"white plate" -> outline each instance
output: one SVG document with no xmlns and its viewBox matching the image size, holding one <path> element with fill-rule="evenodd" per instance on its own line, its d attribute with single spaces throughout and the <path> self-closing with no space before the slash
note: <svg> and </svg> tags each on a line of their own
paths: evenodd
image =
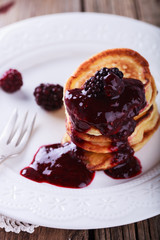
<svg viewBox="0 0 160 240">
<path fill-rule="evenodd" d="M 40 145 L 60 142 L 62 137 L 65 132 L 65 123 L 64 108 L 54 113 L 48 113 L 38 107 L 34 101 L 33 92 L 34 88 L 41 82 L 59 83 L 63 85 L 67 79 L 82 61 L 94 54 L 109 48 L 122 47 L 131 48 L 138 51 L 141 54 L 149 61 L 152 73 L 156 80 L 157 86 L 160 90 L 159 72 L 160 52 L 160 30 L 153 26 L 137 21 L 122 17 L 112 15 L 81 13 L 68 14 L 49 15 L 26 20 L 6 27 L 0 30 L 0 74 L 11 68 L 16 68 L 23 74 L 24 84 L 22 90 L 14 94 L 8 94 L 0 91 L 0 133 L 14 107 L 18 107 L 23 113 L 27 108 L 31 112 L 37 112 L 38 116 L 35 130 L 28 145 L 23 153 L 16 158 L 10 159 L 0 166 L 0 212 L 16 219 L 44 226 L 71 229 L 86 229 L 116 226 L 126 224 L 148 218 L 156 215 L 160 213 L 160 166 L 159 162 L 160 150 L 159 143 L 160 131 L 157 131 L 149 142 L 135 155 L 140 158 L 143 168 L 142 174 L 133 179 L 125 180 L 114 180 L 105 175 L 103 172 L 97 172 L 94 180 L 91 185 L 83 189 L 70 189 L 57 187 L 46 183 L 37 183 L 20 176 L 19 171 L 31 162 L 35 153 Z M 157 100 L 160 108 L 160 99 L 158 95 Z"/>
</svg>

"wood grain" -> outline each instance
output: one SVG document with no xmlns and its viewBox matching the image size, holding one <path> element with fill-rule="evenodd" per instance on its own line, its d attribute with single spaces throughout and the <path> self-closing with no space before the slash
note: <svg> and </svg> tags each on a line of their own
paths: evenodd
<svg viewBox="0 0 160 240">
<path fill-rule="evenodd" d="M 17 21 L 36 16 L 54 13 L 69 12 L 76 12 L 81 11 L 81 7 L 80 0 L 66 0 L 68 1 L 60 0 L 14 0 L 15 3 L 11 9 L 5 14 L 0 14 L 0 27 L 13 23 Z M 2 6 L 6 3 L 10 1 L 8 0 L 0 0 L 0 6 Z"/>
<path fill-rule="evenodd" d="M 105 13 L 115 14 L 129 17 L 142 20 L 155 25 L 160 26 L 160 0 L 15 0 L 15 4 L 8 12 L 4 14 L 0 13 L 0 27 L 5 26 L 14 22 L 31 17 L 48 14 L 54 13 L 67 12 L 76 12 L 83 11 Z M 42 227 L 37 228 L 33 234 L 30 234 L 22 232 L 19 234 L 11 233 L 7 233 L 2 229 L 0 229 L 0 240 L 123 240 L 160 240 L 160 216 L 156 216 L 156 217 L 143 221 L 133 224 L 118 227 L 102 229 L 90 230 L 79 230 L 81 231 L 70 230 L 54 229 Z M 9 0 L 0 0 L 0 7 L 5 3 L 9 2 Z"/>
<path fill-rule="evenodd" d="M 7 233 L 2 229 L 0 229 L 0 240 L 160 240 L 160 216 L 156 216 L 156 217 L 143 221 L 133 224 L 118 227 L 102 229 L 90 230 L 89 231 L 85 230 L 70 230 L 54 229 L 42 227 L 38 227 L 33 234 L 30 234 L 22 232 L 19 234 L 11 233 Z"/>
<path fill-rule="evenodd" d="M 84 10 L 90 12 L 112 13 L 119 15 L 133 18 L 141 20 L 155 25 L 160 26 L 160 1 L 158 0 L 108 0 L 86 0 L 84 3 Z"/>
<path fill-rule="evenodd" d="M 92 12 L 109 13 L 125 16 L 135 18 L 137 18 L 137 16 L 134 1 L 129 0 L 121 1 L 121 4 L 119 0 L 99 0 L 100 1 L 94 0 L 86 0 L 84 6 L 85 11 Z"/>
<path fill-rule="evenodd" d="M 54 229 L 42 227 L 40 227 L 36 229 L 35 230 L 33 234 L 22 232 L 18 234 L 14 233 L 6 233 L 2 228 L 0 231 L 0 240 L 88 240 L 89 238 L 88 231 L 82 230 L 75 230 L 77 231 L 71 230 Z"/>
<path fill-rule="evenodd" d="M 149 23 L 159 26 L 160 26 L 160 0 L 135 0 L 136 12 L 137 10 L 138 19 L 142 20 Z"/>
</svg>

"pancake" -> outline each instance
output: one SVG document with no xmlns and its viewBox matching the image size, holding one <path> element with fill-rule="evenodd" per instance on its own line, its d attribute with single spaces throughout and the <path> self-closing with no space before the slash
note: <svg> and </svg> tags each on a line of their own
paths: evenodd
<svg viewBox="0 0 160 240">
<path fill-rule="evenodd" d="M 110 49 L 102 52 L 92 57 L 88 60 L 81 64 L 74 74 L 68 79 L 64 88 L 64 95 L 65 97 L 66 91 L 77 88 L 83 88 L 84 83 L 91 77 L 95 75 L 95 72 L 105 67 L 107 68 L 111 68 L 115 67 L 124 73 L 124 78 L 127 78 L 129 82 L 131 78 L 132 79 L 138 79 L 143 83 L 144 87 L 146 101 L 146 105 L 139 113 L 139 114 L 133 118 L 136 122 L 136 126 L 133 133 L 128 137 L 128 141 L 131 147 L 136 151 L 142 148 L 144 145 L 151 137 L 157 129 L 160 123 L 160 119 L 157 107 L 155 100 L 157 93 L 155 82 L 150 72 L 148 62 L 138 53 L 130 49 Z M 113 155 L 116 150 L 112 143 L 112 140 L 108 137 L 104 135 L 96 128 L 92 126 L 84 132 L 80 132 L 75 129 L 72 123 L 74 121 L 69 114 L 69 113 L 65 105 L 66 120 L 66 133 L 63 138 L 62 143 L 71 141 L 84 150 L 84 154 L 83 159 L 86 163 L 88 169 L 93 170 L 104 170 L 113 167 L 119 163 L 113 161 Z M 74 116 L 77 122 L 79 119 L 79 115 Z"/>
</svg>

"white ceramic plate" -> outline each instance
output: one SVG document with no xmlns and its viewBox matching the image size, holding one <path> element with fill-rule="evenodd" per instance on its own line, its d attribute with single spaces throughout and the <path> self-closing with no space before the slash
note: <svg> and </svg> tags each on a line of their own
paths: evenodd
<svg viewBox="0 0 160 240">
<path fill-rule="evenodd" d="M 29 108 L 31 114 L 36 111 L 38 115 L 35 129 L 29 143 L 23 153 L 16 158 L 9 159 L 0 166 L 0 212 L 6 215 L 19 220 L 45 226 L 72 229 L 86 229 L 108 227 L 116 226 L 126 224 L 148 218 L 156 215 L 160 213 L 160 166 L 159 162 L 160 150 L 160 131 L 157 131 L 149 142 L 136 155 L 141 161 L 143 169 L 142 174 L 132 179 L 126 180 L 114 180 L 105 175 L 103 172 L 97 172 L 94 180 L 91 185 L 83 189 L 70 189 L 58 187 L 44 183 L 37 183 L 20 176 L 19 171 L 31 162 L 35 153 L 40 145 L 60 142 L 62 137 L 65 132 L 65 123 L 64 108 L 54 113 L 48 113 L 38 107 L 34 101 L 33 92 L 34 88 L 40 83 L 44 82 L 64 84 L 67 79 L 80 63 L 92 55 L 109 48 L 122 47 L 131 48 L 136 50 L 146 58 L 150 64 L 151 71 L 156 80 L 157 87 L 160 89 L 160 75 L 159 71 L 160 53 L 160 30 L 153 26 L 141 22 L 118 16 L 102 14 L 76 13 L 72 14 L 67 14 L 49 15 L 26 20 L 6 27 L 0 30 L 0 74 L 12 67 L 23 73 L 24 85 L 21 91 L 13 94 L 8 94 L 0 91 L 0 133 L 14 107 L 18 107 L 22 113 Z M 157 100 L 160 108 L 160 99 L 158 95 Z"/>
</svg>

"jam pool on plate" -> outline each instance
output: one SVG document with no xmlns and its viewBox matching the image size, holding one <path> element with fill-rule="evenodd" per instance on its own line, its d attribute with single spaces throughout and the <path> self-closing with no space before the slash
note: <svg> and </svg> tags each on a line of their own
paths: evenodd
<svg viewBox="0 0 160 240">
<path fill-rule="evenodd" d="M 42 146 L 38 151 L 34 157 L 33 162 L 27 167 L 21 170 L 21 175 L 37 182 L 46 182 L 58 186 L 72 188 L 81 188 L 85 187 L 90 184 L 94 177 L 95 172 L 88 170 L 83 162 L 82 163 L 81 157 L 83 154 L 83 150 L 79 148 L 73 143 L 68 143 L 64 144 L 57 144 Z"/>
</svg>

